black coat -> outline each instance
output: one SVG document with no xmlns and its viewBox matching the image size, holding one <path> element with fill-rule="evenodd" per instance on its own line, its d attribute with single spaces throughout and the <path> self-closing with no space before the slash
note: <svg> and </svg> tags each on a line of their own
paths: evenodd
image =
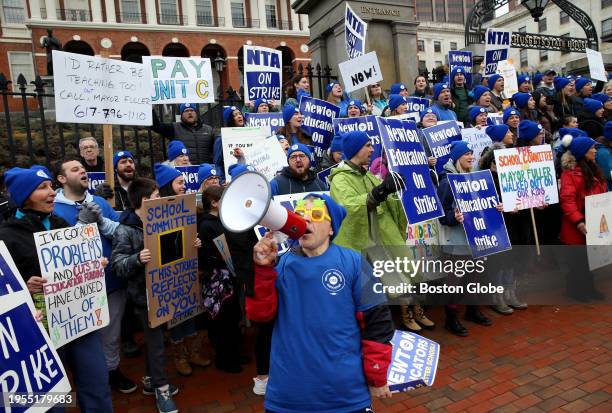
<svg viewBox="0 0 612 413">
<path fill-rule="evenodd" d="M 313 171 L 309 171 L 307 179 L 301 180 L 294 177 L 291 173 L 288 167 L 284 167 L 281 171 L 271 182 L 271 186 L 273 195 L 284 195 L 296 193 L 310 192 L 327 191 L 329 190 L 328 185 L 321 180 Z"/>
<path fill-rule="evenodd" d="M 603 135 L 605 124 L 605 118 L 597 118 L 591 111 L 581 110 L 578 115 L 579 128 L 587 133 L 592 139 L 596 139 Z"/>
<path fill-rule="evenodd" d="M 213 148 L 215 139 L 212 127 L 203 123 L 199 119 L 194 126 L 188 126 L 182 122 L 172 123 L 161 123 L 155 111 L 153 111 L 153 121 L 152 130 L 168 139 L 174 139 L 181 140 L 185 145 L 189 152 L 190 162 L 194 165 L 198 165 L 202 163 L 213 163 Z"/>
</svg>

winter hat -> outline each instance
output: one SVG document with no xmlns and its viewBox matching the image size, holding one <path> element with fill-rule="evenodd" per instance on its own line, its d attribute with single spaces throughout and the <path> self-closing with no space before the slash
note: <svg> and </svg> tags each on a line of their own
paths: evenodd
<svg viewBox="0 0 612 413">
<path fill-rule="evenodd" d="M 122 159 L 127 158 L 134 158 L 132 154 L 128 151 L 119 151 L 114 154 L 113 159 L 113 166 L 115 170 L 117 167 L 118 162 Z"/>
<path fill-rule="evenodd" d="M 450 159 L 455 163 L 460 157 L 469 152 L 473 152 L 468 146 L 467 142 L 461 140 L 451 141 L 450 152 Z"/>
<path fill-rule="evenodd" d="M 490 88 L 480 85 L 478 85 L 472 90 L 473 98 L 475 102 L 478 101 L 485 92 L 490 92 Z"/>
<path fill-rule="evenodd" d="M 25 202 L 41 183 L 45 181 L 52 181 L 51 176 L 47 174 L 44 170 L 36 168 L 25 169 L 25 168 L 14 167 L 6 171 L 5 176 L 5 184 L 11 196 L 17 207 L 21 208 Z"/>
<path fill-rule="evenodd" d="M 398 94 L 402 91 L 407 89 L 406 85 L 402 83 L 396 83 L 392 85 L 390 89 L 390 94 Z"/>
<path fill-rule="evenodd" d="M 234 164 L 230 166 L 229 166 L 228 170 L 229 176 L 233 179 L 245 172 L 251 171 L 255 171 L 255 169 L 250 165 L 238 164 Z"/>
<path fill-rule="evenodd" d="M 438 98 L 441 92 L 446 89 L 449 89 L 449 85 L 446 83 L 439 83 L 435 85 L 434 84 L 433 95 L 433 100 L 438 100 Z"/>
<path fill-rule="evenodd" d="M 512 100 L 513 100 L 517 108 L 520 109 L 527 107 L 528 102 L 531 97 L 530 93 L 517 92 L 512 96 Z"/>
<path fill-rule="evenodd" d="M 300 143 L 296 144 L 294 144 L 290 146 L 287 152 L 287 159 L 295 152 L 300 152 L 304 153 L 307 157 L 308 159 L 312 159 L 312 154 L 310 150 L 307 145 Z"/>
<path fill-rule="evenodd" d="M 465 77 L 465 72 L 463 67 L 455 67 L 451 72 L 450 76 L 451 82 L 454 82 L 455 76 L 458 74 L 463 74 Z"/>
<path fill-rule="evenodd" d="M 419 115 L 421 120 L 422 121 L 424 117 L 428 114 L 432 114 L 436 116 L 436 119 L 438 119 L 438 115 L 435 113 L 431 107 L 429 107 L 421 111 Z"/>
<path fill-rule="evenodd" d="M 360 99 L 352 99 L 348 102 L 347 109 L 351 106 L 355 106 L 359 108 L 361 112 L 363 104 Z"/>
<path fill-rule="evenodd" d="M 329 147 L 330 152 L 342 152 L 343 150 L 342 141 L 342 137 L 339 135 L 335 135 L 332 140 L 331 142 L 330 149 Z"/>
<path fill-rule="evenodd" d="M 556 91 L 558 92 L 560 91 L 566 86 L 570 83 L 570 79 L 565 77 L 556 77 L 554 80 L 554 86 Z"/>
<path fill-rule="evenodd" d="M 534 139 L 538 135 L 542 129 L 542 125 L 536 122 L 528 120 L 524 120 L 520 122 L 518 129 L 518 139 L 525 141 L 530 141 Z"/>
<path fill-rule="evenodd" d="M 366 133 L 361 131 L 352 131 L 345 134 L 341 134 L 342 144 L 342 150 L 345 158 L 349 160 L 358 153 L 365 144 L 371 140 Z"/>
<path fill-rule="evenodd" d="M 175 160 L 178 156 L 184 155 L 188 155 L 188 151 L 186 147 L 182 141 L 178 140 L 173 140 L 169 142 L 168 147 L 167 154 L 168 152 L 168 160 L 171 161 Z"/>
<path fill-rule="evenodd" d="M 494 74 L 489 77 L 487 81 L 487 84 L 490 89 L 493 90 L 493 88 L 498 79 L 503 77 L 499 74 Z"/>
<path fill-rule="evenodd" d="M 288 141 L 288 140 L 284 135 L 278 134 L 280 135 L 276 135 L 278 141 L 281 142 L 279 141 L 284 140 Z"/>
<path fill-rule="evenodd" d="M 505 125 L 490 125 L 492 126 L 488 126 L 485 130 L 486 134 L 490 137 L 493 142 L 500 142 L 502 141 L 509 130 L 509 126 Z"/>
<path fill-rule="evenodd" d="M 266 99 L 261 98 L 254 101 L 253 112 L 257 114 L 258 108 L 261 104 L 266 104 L 266 105 L 270 104 L 270 101 Z"/>
<path fill-rule="evenodd" d="M 299 103 L 302 97 L 311 97 L 311 95 L 309 93 L 302 89 L 298 89 L 297 93 L 296 94 L 297 99 L 298 103 Z"/>
<path fill-rule="evenodd" d="M 523 74 L 522 74 L 517 77 L 517 83 L 519 87 L 523 83 L 531 81 L 529 75 Z"/>
<path fill-rule="evenodd" d="M 576 128 L 563 128 L 559 129 L 559 136 L 562 137 L 566 135 L 570 135 L 573 137 L 588 137 L 587 133 L 584 131 L 580 129 Z"/>
<path fill-rule="evenodd" d="M 155 163 L 154 170 L 155 179 L 160 188 L 164 187 L 173 181 L 173 180 L 182 175 L 180 171 L 179 171 L 173 167 L 167 166 L 159 163 Z"/>
<path fill-rule="evenodd" d="M 184 103 L 179 105 L 179 113 L 181 116 L 186 109 L 191 109 L 195 110 L 196 109 L 196 105 L 192 103 Z"/>
<path fill-rule="evenodd" d="M 407 103 L 407 100 L 405 96 L 403 96 L 396 94 L 394 94 L 389 96 L 389 110 L 392 112 L 398 107 L 402 104 Z"/>
<path fill-rule="evenodd" d="M 603 103 L 598 100 L 589 98 L 586 98 L 583 100 L 584 104 L 584 109 L 590 112 L 594 113 L 598 110 L 602 108 L 603 108 Z"/>
<path fill-rule="evenodd" d="M 326 87 L 326 95 L 329 95 L 331 92 L 333 88 L 336 84 L 340 84 L 336 81 L 332 80 Z"/>
<path fill-rule="evenodd" d="M 581 160 L 590 149 L 598 143 L 596 141 L 588 137 L 573 137 L 570 135 L 566 135 L 562 137 L 561 143 L 564 147 L 569 149 L 570 152 L 575 156 L 576 160 Z"/>
<path fill-rule="evenodd" d="M 603 93 L 592 94 L 591 98 L 599 101 L 603 104 L 605 104 L 609 99 L 610 101 L 611 97 L 604 93 Z"/>
<path fill-rule="evenodd" d="M 50 177 L 54 176 L 53 175 L 47 167 L 42 165 L 35 164 L 31 166 L 30 169 L 37 170 L 41 170 Z"/>
<path fill-rule="evenodd" d="M 581 90 L 584 86 L 585 86 L 592 83 L 591 79 L 584 77 L 580 77 L 582 78 L 577 79 L 575 84 L 576 90 L 579 94 Z"/>
<path fill-rule="evenodd" d="M 474 123 L 477 116 L 482 113 L 487 113 L 487 111 L 484 107 L 478 106 L 474 106 L 469 110 L 468 114 L 468 118 L 470 122 Z"/>
<path fill-rule="evenodd" d="M 612 121 L 607 121 L 604 128 L 604 136 L 608 141 L 612 140 Z"/>
<path fill-rule="evenodd" d="M 198 170 L 198 186 L 199 186 L 206 180 L 211 177 L 215 177 L 218 176 L 217 173 L 216 169 L 214 164 L 210 164 L 204 163 L 202 164 L 201 164 Z"/>
<path fill-rule="evenodd" d="M 286 104 L 283 109 L 283 116 L 284 124 L 287 125 L 295 113 L 299 113 L 299 109 L 296 107 L 290 104 Z"/>
<path fill-rule="evenodd" d="M 239 107 L 233 106 L 229 106 L 224 108 L 223 113 L 223 117 L 224 125 L 226 125 L 227 126 L 232 118 L 233 114 L 233 112 L 237 110 L 240 111 Z"/>
<path fill-rule="evenodd" d="M 538 72 L 533 76 L 533 83 L 534 87 L 537 87 L 541 82 L 543 77 L 542 73 Z"/>
<path fill-rule="evenodd" d="M 329 195 L 320 193 L 311 193 L 302 199 L 310 197 L 318 198 L 324 200 L 331 220 L 331 224 L 333 232 L 333 235 L 330 236 L 332 241 L 338 233 L 344 218 L 346 217 L 347 213 L 345 208 L 330 197 Z"/>
<path fill-rule="evenodd" d="M 514 108 L 510 107 L 503 111 L 503 122 L 506 123 L 509 118 L 509 117 L 514 115 L 516 116 L 520 116 L 519 112 Z"/>
</svg>

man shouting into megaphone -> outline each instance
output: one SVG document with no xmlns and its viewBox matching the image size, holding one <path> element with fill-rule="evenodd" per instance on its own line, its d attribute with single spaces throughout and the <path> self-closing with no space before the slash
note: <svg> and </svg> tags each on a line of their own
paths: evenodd
<svg viewBox="0 0 612 413">
<path fill-rule="evenodd" d="M 246 309 L 249 320 L 264 322 L 276 319 L 273 332 L 269 378 L 264 405 L 268 413 L 328 412 L 341 413 L 371 412 L 371 396 L 385 398 L 391 396 L 387 382 L 387 369 L 391 359 L 391 340 L 394 331 L 390 311 L 372 291 L 373 278 L 371 268 L 356 251 L 332 244 L 347 211 L 326 194 L 310 194 L 296 205 L 295 212 L 307 221 L 307 231 L 299 240 L 299 246 L 284 255 L 277 261 L 277 245 L 269 232 L 254 247 L 255 275 L 254 296 L 246 299 Z"/>
</svg>

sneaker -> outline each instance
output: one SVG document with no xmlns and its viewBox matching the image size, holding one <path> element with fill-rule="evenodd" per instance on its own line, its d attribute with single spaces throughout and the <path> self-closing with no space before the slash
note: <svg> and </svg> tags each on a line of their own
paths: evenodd
<svg viewBox="0 0 612 413">
<path fill-rule="evenodd" d="M 152 387 L 151 382 L 151 378 L 150 376 L 146 376 L 142 378 L 143 388 L 142 394 L 147 395 L 154 395 L 156 390 Z M 169 389 L 172 396 L 173 396 L 177 395 L 179 391 L 177 386 L 173 385 L 174 384 L 169 384 Z"/>
<path fill-rule="evenodd" d="M 168 386 L 165 386 L 165 391 L 160 388 L 155 389 L 156 401 L 156 405 L 159 413 L 178 413 L 178 409 L 173 399 Z"/>
<path fill-rule="evenodd" d="M 123 375 L 119 369 L 109 370 L 109 384 L 112 389 L 120 392 L 124 394 L 129 394 L 134 392 L 137 390 L 137 386 L 135 382 Z"/>
<path fill-rule="evenodd" d="M 253 393 L 257 395 L 264 396 L 266 392 L 267 382 L 268 384 L 268 378 L 262 380 L 256 377 L 252 379 L 254 382 Z"/>
</svg>

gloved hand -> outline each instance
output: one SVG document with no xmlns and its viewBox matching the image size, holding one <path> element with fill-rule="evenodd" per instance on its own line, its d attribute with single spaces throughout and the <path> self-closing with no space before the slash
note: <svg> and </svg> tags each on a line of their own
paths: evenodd
<svg viewBox="0 0 612 413">
<path fill-rule="evenodd" d="M 94 195 L 98 196 L 106 200 L 111 199 L 114 197 L 114 192 L 110 185 L 106 183 L 100 183 L 95 189 Z"/>
<path fill-rule="evenodd" d="M 87 224 L 96 223 L 101 224 L 103 220 L 102 210 L 101 210 L 100 206 L 93 202 L 88 203 L 83 203 L 82 208 L 77 217 L 77 222 L 81 224 Z"/>
<path fill-rule="evenodd" d="M 375 201 L 379 203 L 384 202 L 389 195 L 396 192 L 400 190 L 405 190 L 406 186 L 403 178 L 400 174 L 390 171 L 389 172 L 381 184 L 377 186 L 372 189 L 371 194 Z"/>
</svg>

